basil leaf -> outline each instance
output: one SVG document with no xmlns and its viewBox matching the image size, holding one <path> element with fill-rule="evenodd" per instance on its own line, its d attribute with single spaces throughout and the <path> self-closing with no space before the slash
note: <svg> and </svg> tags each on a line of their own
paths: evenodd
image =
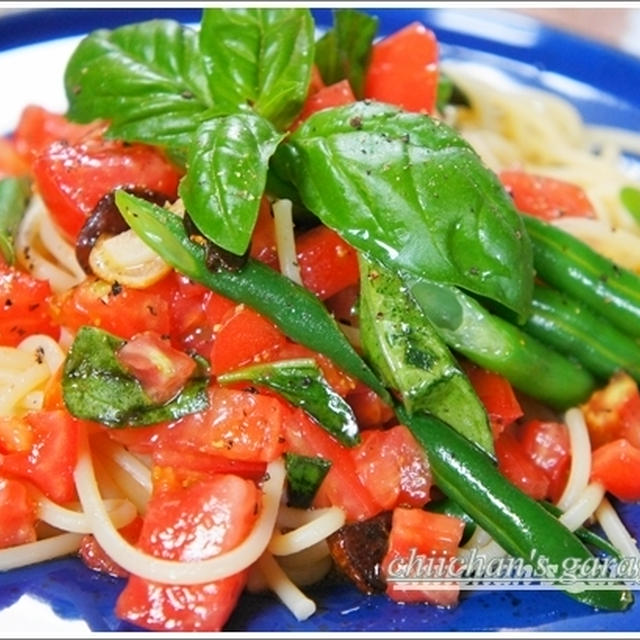
<svg viewBox="0 0 640 640">
<path fill-rule="evenodd" d="M 401 278 L 385 269 L 360 259 L 361 281 L 359 313 L 361 337 L 364 353 L 387 385 L 400 393 L 404 406 L 409 412 L 424 411 L 441 419 L 488 452 L 493 454 L 493 440 L 487 413 L 471 384 L 435 328 L 408 292 Z"/>
<path fill-rule="evenodd" d="M 314 497 L 331 467 L 331 461 L 321 457 L 305 456 L 286 451 L 284 458 L 287 477 L 287 505 L 296 508 L 310 508 Z"/>
<path fill-rule="evenodd" d="M 533 283 L 532 250 L 523 222 L 496 176 L 486 168 L 470 145 L 450 127 L 426 115 L 406 112 L 380 103 L 361 102 L 315 113 L 278 150 L 273 159 L 279 173 L 297 186 L 304 205 L 362 253 L 394 270 L 405 270 L 441 282 L 456 285 L 499 302 L 523 316 L 529 312 Z"/>
<path fill-rule="evenodd" d="M 468 98 L 462 90 L 450 77 L 440 70 L 438 76 L 436 104 L 438 111 L 442 112 L 447 105 L 465 106 L 469 107 L 470 103 Z"/>
<path fill-rule="evenodd" d="M 620 190 L 620 200 L 639 226 L 640 224 L 640 190 L 634 187 L 626 186 Z"/>
<path fill-rule="evenodd" d="M 283 137 L 265 118 L 249 113 L 211 119 L 198 127 L 188 158 L 188 172 L 180 183 L 179 192 L 192 219 L 202 234 L 223 248 L 241 256 L 247 249 L 257 217 L 261 197 L 264 191 L 269 159 Z"/>
<path fill-rule="evenodd" d="M 83 122 L 104 118 L 110 120 L 109 135 L 129 141 L 139 141 L 179 150 L 188 146 L 199 123 L 215 105 L 209 88 L 203 59 L 200 53 L 197 32 L 171 20 L 153 20 L 109 30 L 98 30 L 84 38 L 73 53 L 66 67 L 64 79 L 69 108 L 68 114 L 71 119 Z"/>
<path fill-rule="evenodd" d="M 362 98 L 364 94 L 364 81 L 371 54 L 372 44 L 378 28 L 378 21 L 377 17 L 350 9 L 338 9 L 333 13 L 334 27 L 316 42 L 315 61 L 325 84 L 332 84 L 347 78 L 356 98 Z"/>
<path fill-rule="evenodd" d="M 126 341 L 105 331 L 93 327 L 85 326 L 78 331 L 64 364 L 62 383 L 63 399 L 70 413 L 79 418 L 97 421 L 111 427 L 120 427 L 146 425 L 178 418 L 185 415 L 206 409 L 209 404 L 207 376 L 201 374 L 188 382 L 178 396 L 164 405 L 154 404 L 144 391 L 139 381 L 125 370 L 116 358 L 116 352 Z"/>
<path fill-rule="evenodd" d="M 23 216 L 31 194 L 30 181 L 26 178 L 8 177 L 0 180 L 0 254 L 8 264 L 13 264 L 15 260 L 14 242 L 16 231 Z"/>
<path fill-rule="evenodd" d="M 318 421 L 323 428 L 345 445 L 352 446 L 360 442 L 356 419 L 351 408 L 343 398 L 333 390 L 324 377 L 317 363 L 312 359 L 295 359 L 248 366 L 217 377 L 219 384 L 229 384 L 242 381 L 247 381 L 257 385 L 265 386 L 277 392 L 295 406 L 303 409 Z"/>
<path fill-rule="evenodd" d="M 235 112 L 244 107 L 251 106 L 255 112 L 270 120 L 277 128 L 284 129 L 292 122 L 299 112 L 305 99 L 310 78 L 314 46 L 314 24 L 309 10 L 296 8 L 248 9 L 208 9 L 204 11 L 200 34 L 200 48 L 207 64 L 210 90 L 215 99 L 227 112 Z"/>
</svg>

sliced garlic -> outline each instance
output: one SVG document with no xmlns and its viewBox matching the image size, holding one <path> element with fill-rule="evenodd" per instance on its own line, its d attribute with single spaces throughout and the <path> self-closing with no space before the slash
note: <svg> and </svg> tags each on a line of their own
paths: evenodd
<svg viewBox="0 0 640 640">
<path fill-rule="evenodd" d="M 89 263 L 95 275 L 108 282 L 115 282 L 134 288 L 145 288 L 160 280 L 171 270 L 170 266 L 138 237 L 133 230 L 128 230 L 114 236 L 104 235 L 98 239 L 90 254 Z"/>
</svg>

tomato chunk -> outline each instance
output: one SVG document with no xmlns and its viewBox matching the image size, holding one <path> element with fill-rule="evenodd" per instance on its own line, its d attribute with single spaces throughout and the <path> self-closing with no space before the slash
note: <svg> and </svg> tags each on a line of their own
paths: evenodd
<svg viewBox="0 0 640 640">
<path fill-rule="evenodd" d="M 102 197 L 117 188 L 144 188 L 163 194 L 169 200 L 175 199 L 181 173 L 169 163 L 161 152 L 149 146 L 95 138 L 88 138 L 78 143 L 54 142 L 43 150 L 33 161 L 33 172 L 37 188 L 58 227 L 71 241 L 76 238 L 85 220 Z"/>
<path fill-rule="evenodd" d="M 303 285 L 317 295 L 320 299 L 324 300 L 332 296 L 348 286 L 357 284 L 359 280 L 359 271 L 357 255 L 354 249 L 344 241 L 340 237 L 336 232 L 324 226 L 320 225 L 300 235 L 296 240 L 297 257 Z"/>
<path fill-rule="evenodd" d="M 28 479 L 53 501 L 60 503 L 68 503 L 76 498 L 75 485 L 73 475 L 77 458 L 77 421 L 66 410 L 32 411 L 23 418 L 33 433 L 33 444 L 29 450 L 10 453 L 1 458 L 0 469 L 3 474 Z"/>
<path fill-rule="evenodd" d="M 500 180 L 512 196 L 516 207 L 521 212 L 535 216 L 545 220 L 551 220 L 564 216 L 595 217 L 595 212 L 583 189 L 576 185 L 553 178 L 532 174 L 517 170 L 506 170 L 499 173 Z"/>
<path fill-rule="evenodd" d="M 455 557 L 464 529 L 464 524 L 461 520 L 447 515 L 428 512 L 421 509 L 410 509 L 401 507 L 394 509 L 388 549 L 382 563 L 382 570 L 387 582 L 386 592 L 394 601 L 409 602 L 423 602 L 443 606 L 453 606 L 457 601 L 460 587 L 454 582 L 441 589 L 430 589 L 425 580 L 424 588 L 405 590 L 403 582 L 394 582 L 393 578 L 414 578 L 419 582 L 420 578 L 440 577 L 436 572 L 429 572 L 429 562 L 431 561 L 435 571 L 439 565 L 438 559 L 446 567 L 448 562 Z M 422 559 L 422 572 L 420 568 L 420 559 Z M 441 584 L 446 584 L 448 580 L 444 579 Z M 411 562 L 412 555 L 416 561 Z"/>
<path fill-rule="evenodd" d="M 314 113 L 327 108 L 335 107 L 353 103 L 356 99 L 348 80 L 345 79 L 331 85 L 320 87 L 314 92 L 309 94 L 298 118 L 291 128 L 293 131 L 305 120 Z"/>
<path fill-rule="evenodd" d="M 28 164 L 21 158 L 17 151 L 13 142 L 9 139 L 0 137 L 0 180 L 7 177 L 27 175 L 29 169 Z"/>
<path fill-rule="evenodd" d="M 366 75 L 364 92 L 365 97 L 401 107 L 409 111 L 433 113 L 436 105 L 438 78 L 438 47 L 435 34 L 419 22 L 414 22 L 377 43 L 373 47 L 371 59 Z"/>
<path fill-rule="evenodd" d="M 358 423 L 361 429 L 374 429 L 381 428 L 394 417 L 392 408 L 387 404 L 372 390 L 361 383 L 357 383 L 355 388 L 352 392 L 348 393 L 345 399 L 349 404 L 354 412 Z"/>
<path fill-rule="evenodd" d="M 209 480 L 182 487 L 155 492 L 149 504 L 138 543 L 141 549 L 157 557 L 188 562 L 211 558 L 235 547 L 244 540 L 253 527 L 260 509 L 260 493 L 253 482 L 231 475 L 218 475 Z M 225 578 L 204 584 L 187 586 L 159 584 L 132 575 L 116 603 L 116 613 L 119 617 L 150 630 L 191 631 L 220 631 L 229 617 L 246 582 L 247 570 Z"/>
<path fill-rule="evenodd" d="M 44 333 L 58 340 L 60 331 L 53 319 L 49 303 L 51 295 L 51 289 L 48 282 L 34 278 L 29 274 L 10 266 L 0 264 L 0 344 L 7 346 L 17 346 L 26 336 L 36 333 Z"/>
<path fill-rule="evenodd" d="M 361 434 L 362 442 L 351 450 L 357 473 L 361 481 L 384 510 L 390 510 L 398 506 L 423 507 L 429 500 L 432 481 L 429 463 L 425 454 L 408 429 L 403 425 L 398 425 L 386 430 L 368 430 Z"/>
<path fill-rule="evenodd" d="M 4 477 L 0 477 L 0 549 L 33 542 L 37 539 L 35 528 L 36 520 L 36 512 L 35 505 L 29 496 L 26 486 L 18 480 Z"/>
<path fill-rule="evenodd" d="M 621 500 L 634 502 L 640 500 L 640 475 L 638 471 L 640 467 L 640 449 L 632 445 L 625 439 L 621 438 L 602 445 L 593 452 L 592 459 L 591 480 L 601 482 L 608 491 Z"/>
</svg>

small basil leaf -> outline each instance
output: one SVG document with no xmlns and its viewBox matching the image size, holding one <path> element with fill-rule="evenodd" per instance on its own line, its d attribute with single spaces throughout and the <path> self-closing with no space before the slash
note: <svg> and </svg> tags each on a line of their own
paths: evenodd
<svg viewBox="0 0 640 640">
<path fill-rule="evenodd" d="M 312 416 L 332 435 L 347 446 L 353 446 L 360 441 L 357 422 L 352 410 L 345 400 L 333 390 L 324 377 L 316 362 L 312 359 L 299 359 L 252 365 L 220 376 L 216 379 L 222 384 L 228 384 L 243 381 L 251 382 L 252 384 L 265 386 L 277 392 L 294 405 L 303 409 Z"/>
<path fill-rule="evenodd" d="M 487 413 L 466 376 L 433 325 L 410 295 L 401 278 L 383 268 L 360 259 L 361 291 L 359 308 L 360 330 L 364 353 L 386 383 L 399 392 L 404 405 L 409 412 L 424 411 L 440 418 L 489 453 L 493 454 L 493 441 Z"/>
<path fill-rule="evenodd" d="M 261 9 L 205 9 L 200 32 L 200 48 L 207 64 L 210 90 L 216 102 L 230 113 L 250 105 L 257 113 L 268 119 L 279 129 L 285 129 L 296 117 L 305 99 L 310 77 L 314 46 L 314 29 L 313 20 L 308 10 L 295 8 Z"/>
<path fill-rule="evenodd" d="M 438 76 L 437 95 L 436 99 L 437 109 L 442 112 L 447 105 L 465 106 L 469 107 L 470 103 L 468 98 L 458 85 L 454 83 L 450 76 L 441 71 Z"/>
<path fill-rule="evenodd" d="M 111 427 L 141 426 L 178 418 L 208 408 L 207 377 L 201 373 L 189 381 L 178 395 L 168 403 L 161 405 L 154 404 L 144 391 L 139 381 L 125 370 L 116 358 L 116 352 L 126 342 L 120 338 L 97 328 L 85 326 L 78 331 L 64 364 L 62 383 L 63 399 L 70 413 L 79 418 L 97 421 Z"/>
<path fill-rule="evenodd" d="M 632 216 L 638 225 L 640 225 L 640 190 L 634 187 L 626 186 L 620 190 L 620 199 L 625 207 Z"/>
<path fill-rule="evenodd" d="M 283 136 L 265 119 L 250 112 L 213 119 L 203 123 L 197 130 L 188 158 L 188 170 L 179 187 L 179 193 L 192 220 L 203 235 L 222 248 L 241 256 L 247 249 L 257 217 L 261 196 L 264 191 L 269 160 Z"/>
<path fill-rule="evenodd" d="M 13 264 L 15 260 L 14 241 L 17 229 L 26 209 L 31 192 L 30 181 L 26 178 L 9 177 L 0 180 L 0 254 L 8 264 Z"/>
<path fill-rule="evenodd" d="M 193 133 L 199 122 L 214 105 L 209 88 L 196 32 L 172 20 L 152 20 L 109 30 L 95 31 L 83 39 L 73 53 L 66 67 L 64 79 L 69 106 L 69 117 L 82 123 L 101 118 L 110 120 L 109 136 L 130 141 L 140 141 L 165 147 L 179 151 L 189 145 Z"/>
<path fill-rule="evenodd" d="M 280 145 L 273 159 L 279 174 L 295 184 L 305 205 L 327 225 L 335 230 L 350 244 L 366 255 L 393 270 L 405 270 L 437 281 L 455 285 L 497 301 L 524 317 L 529 312 L 533 283 L 532 253 L 529 239 L 520 216 L 496 176 L 486 168 L 470 145 L 450 127 L 426 115 L 406 112 L 380 103 L 361 102 L 315 113 L 299 127 L 286 144 Z"/>
<path fill-rule="evenodd" d="M 325 84 L 332 84 L 347 78 L 355 95 L 358 99 L 363 97 L 365 75 L 370 60 L 372 44 L 378 28 L 378 18 L 350 9 L 339 9 L 334 12 L 334 27 L 330 30 L 316 43 L 315 62 Z"/>
<path fill-rule="evenodd" d="M 287 500 L 287 505 L 296 508 L 309 508 L 315 495 L 331 467 L 331 461 L 320 457 L 310 457 L 287 452 L 284 457 L 288 483 Z"/>
</svg>

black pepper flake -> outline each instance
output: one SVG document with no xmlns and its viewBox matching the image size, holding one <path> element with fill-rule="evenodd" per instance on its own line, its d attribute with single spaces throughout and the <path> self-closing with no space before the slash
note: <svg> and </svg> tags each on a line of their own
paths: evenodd
<svg viewBox="0 0 640 640">
<path fill-rule="evenodd" d="M 119 295 L 122 291 L 122 286 L 118 281 L 114 281 L 111 286 L 111 289 L 110 294 L 115 297 L 115 296 Z"/>
<path fill-rule="evenodd" d="M 36 361 L 38 364 L 42 364 L 44 361 L 44 355 L 45 355 L 43 347 L 39 346 L 38 346 L 35 353 Z"/>
<path fill-rule="evenodd" d="M 40 304 L 41 303 L 33 303 L 28 306 L 28 311 L 34 311 L 39 308 Z"/>
<path fill-rule="evenodd" d="M 8 308 L 12 306 L 13 305 L 13 301 L 9 298 L 7 298 L 4 303 L 4 308 Z"/>
<path fill-rule="evenodd" d="M 362 129 L 362 121 L 361 117 L 357 116 L 353 116 L 349 121 L 349 125 L 354 128 L 358 130 Z"/>
<path fill-rule="evenodd" d="M 157 317 L 158 314 L 157 311 L 154 306 L 150 305 L 147 305 L 147 309 L 150 315 L 156 317 Z"/>
</svg>

